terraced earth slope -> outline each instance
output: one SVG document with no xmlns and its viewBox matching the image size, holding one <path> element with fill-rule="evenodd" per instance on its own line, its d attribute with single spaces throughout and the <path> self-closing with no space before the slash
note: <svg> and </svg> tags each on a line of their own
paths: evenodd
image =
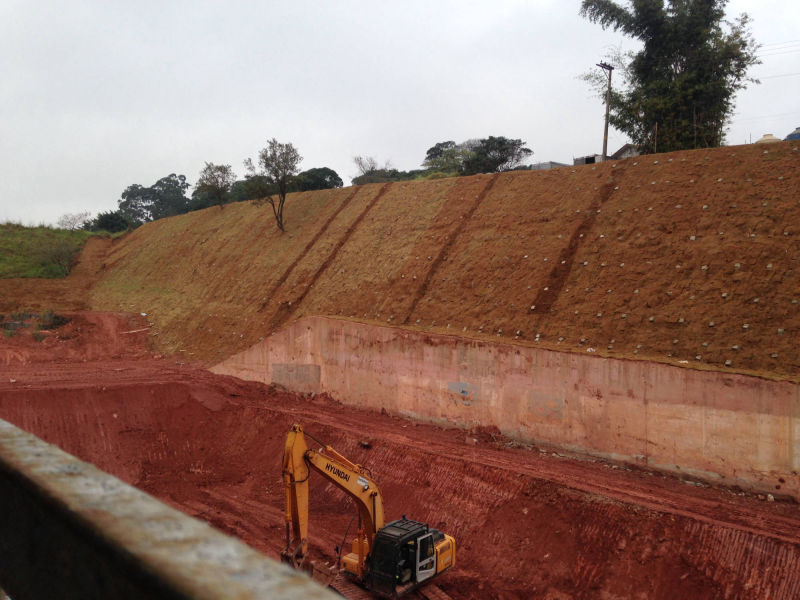
<svg viewBox="0 0 800 600">
<path fill-rule="evenodd" d="M 214 362 L 253 344 L 283 324 L 305 315 L 322 314 L 565 350 L 678 363 L 699 368 L 727 369 L 798 381 L 800 318 L 800 154 L 791 142 L 764 147 L 752 145 L 639 157 L 622 161 L 542 172 L 517 172 L 424 182 L 403 182 L 294 194 L 286 200 L 287 233 L 279 233 L 267 209 L 240 203 L 154 222 L 113 243 L 88 293 L 88 305 L 95 309 L 136 311 L 151 314 L 160 349 Z"/>
</svg>

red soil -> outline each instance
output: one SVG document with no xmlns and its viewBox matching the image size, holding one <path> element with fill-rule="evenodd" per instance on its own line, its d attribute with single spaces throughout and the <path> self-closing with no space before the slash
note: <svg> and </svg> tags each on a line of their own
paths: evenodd
<svg viewBox="0 0 800 600">
<path fill-rule="evenodd" d="M 731 490 L 711 488 L 599 461 L 562 456 L 542 448 L 518 447 L 488 431 L 446 429 L 343 406 L 324 397 L 301 397 L 155 357 L 147 350 L 143 316 L 73 313 L 71 322 L 39 343 L 28 334 L 3 339 L 0 354 L 0 416 L 275 557 L 283 546 L 284 530 L 280 459 L 286 433 L 294 421 L 356 462 L 367 465 L 380 483 L 389 520 L 406 514 L 453 534 L 458 542 L 458 565 L 437 583 L 454 598 L 797 598 L 800 594 L 800 508 L 778 497 L 772 502 Z M 320 477 L 312 477 L 311 543 L 319 558 L 331 561 L 355 510 L 340 491 Z"/>
</svg>

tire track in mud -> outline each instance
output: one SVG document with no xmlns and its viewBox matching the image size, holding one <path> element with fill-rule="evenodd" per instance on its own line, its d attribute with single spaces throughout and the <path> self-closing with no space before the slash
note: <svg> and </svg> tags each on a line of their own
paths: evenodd
<svg viewBox="0 0 800 600">
<path fill-rule="evenodd" d="M 456 236 L 458 229 L 468 222 L 494 185 L 500 174 L 496 172 L 489 180 L 484 188 L 467 211 L 463 215 L 463 223 L 457 226 L 451 231 L 436 257 L 432 262 L 424 280 L 416 292 L 402 324 L 407 325 L 418 304 L 427 293 L 429 288 L 440 265 L 445 259 L 456 240 Z"/>
<path fill-rule="evenodd" d="M 349 195 L 326 221 L 291 264 L 286 268 L 281 276 L 270 290 L 265 301 L 259 307 L 258 312 L 263 311 L 267 304 L 292 273 L 299 263 L 303 261 L 313 247 L 326 232 L 330 226 L 343 210 L 358 193 L 362 188 L 362 186 L 355 186 Z"/>
<path fill-rule="evenodd" d="M 565 285 L 572 268 L 575 258 L 583 240 L 592 228 L 600 209 L 609 199 L 615 190 L 618 173 L 625 169 L 611 169 L 611 181 L 607 182 L 600 187 L 598 196 L 587 210 L 587 215 L 573 233 L 568 243 L 562 250 L 548 276 L 545 284 L 533 302 L 533 308 L 531 312 L 542 314 L 549 313 Z"/>
<path fill-rule="evenodd" d="M 270 320 L 268 331 L 275 331 L 286 322 L 297 309 L 322 274 L 335 259 L 341 249 L 347 242 L 363 220 L 390 188 L 393 183 L 389 182 L 383 185 L 375 196 L 351 224 L 323 262 L 313 274 L 309 283 L 301 294 L 291 302 L 281 302 L 277 310 Z"/>
</svg>

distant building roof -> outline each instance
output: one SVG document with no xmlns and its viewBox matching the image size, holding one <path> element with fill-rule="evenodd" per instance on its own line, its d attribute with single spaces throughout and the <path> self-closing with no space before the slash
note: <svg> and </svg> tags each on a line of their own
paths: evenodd
<svg viewBox="0 0 800 600">
<path fill-rule="evenodd" d="M 578 165 L 593 164 L 598 163 L 602 161 L 602 155 L 596 154 L 584 156 L 581 157 L 573 158 L 573 165 Z"/>
<path fill-rule="evenodd" d="M 781 140 L 769 132 L 768 134 L 763 135 L 760 139 L 755 142 L 757 144 L 764 144 L 780 142 Z"/>
<path fill-rule="evenodd" d="M 542 162 L 531 165 L 530 170 L 549 170 L 562 167 L 569 166 L 565 163 L 562 163 L 554 161 L 545 161 L 547 162 Z"/>
<path fill-rule="evenodd" d="M 618 160 L 631 157 L 640 155 L 638 148 L 635 144 L 630 143 L 626 143 L 608 158 Z"/>
<path fill-rule="evenodd" d="M 800 127 L 798 127 L 784 139 L 787 141 L 792 140 L 800 140 Z"/>
</svg>

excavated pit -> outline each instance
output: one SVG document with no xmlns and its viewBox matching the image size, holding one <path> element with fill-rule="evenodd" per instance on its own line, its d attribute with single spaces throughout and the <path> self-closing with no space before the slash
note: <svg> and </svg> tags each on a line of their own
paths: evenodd
<svg viewBox="0 0 800 600">
<path fill-rule="evenodd" d="M 458 543 L 458 565 L 437 583 L 452 598 L 795 598 L 800 592 L 800 558 L 798 506 L 787 502 L 770 502 L 732 490 L 716 489 L 594 460 L 564 457 L 544 448 L 518 447 L 490 431 L 445 429 L 342 405 L 324 396 L 304 397 L 144 355 L 137 351 L 123 352 L 115 341 L 103 354 L 104 343 L 94 347 L 98 360 L 43 363 L 6 360 L 0 383 L 0 416 L 81 458 L 277 558 L 284 542 L 283 497 L 280 464 L 286 433 L 295 422 L 348 457 L 369 467 L 381 486 L 389 520 L 407 514 L 455 535 Z M 320 477 L 311 477 L 311 544 L 317 559 L 331 562 L 355 511 L 349 499 Z M 113 321 L 94 314 L 89 321 L 105 323 L 107 328 L 83 326 L 83 333 L 107 331 Z M 125 321 L 116 330 L 132 327 Z"/>
</svg>

